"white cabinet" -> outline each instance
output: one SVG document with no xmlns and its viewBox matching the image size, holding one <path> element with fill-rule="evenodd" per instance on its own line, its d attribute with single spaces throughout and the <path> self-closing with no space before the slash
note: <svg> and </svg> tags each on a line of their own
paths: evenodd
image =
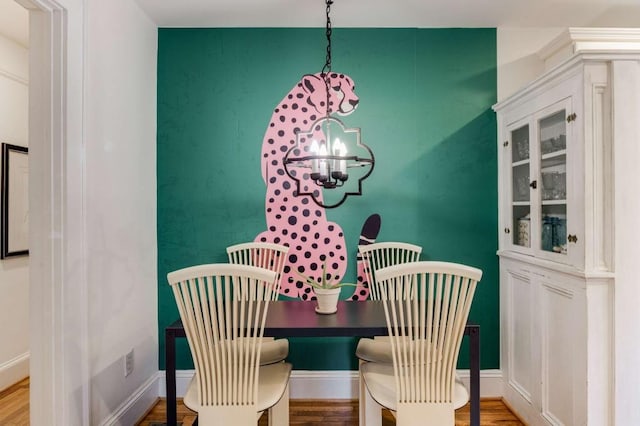
<svg viewBox="0 0 640 426">
<path fill-rule="evenodd" d="M 582 210 L 573 208 L 578 204 L 579 187 L 574 187 L 573 174 L 580 173 L 582 169 L 575 164 L 581 153 L 581 144 L 577 142 L 574 134 L 578 107 L 574 107 L 574 101 L 580 96 L 577 92 L 579 76 L 574 76 L 572 81 L 566 83 L 563 90 L 555 90 L 547 96 L 550 102 L 547 106 L 529 113 L 519 110 L 504 115 L 502 119 L 505 123 L 504 140 L 500 147 L 505 191 L 501 198 L 504 227 L 501 247 L 521 253 L 581 267 L 583 240 L 577 235 L 584 223 Z"/>
<path fill-rule="evenodd" d="M 505 384 L 504 398 L 528 424 L 578 425 L 587 424 L 587 345 L 585 329 L 586 288 L 584 280 L 513 259 L 501 259 L 501 290 L 503 317 L 503 330 L 502 365 Z"/>
<path fill-rule="evenodd" d="M 514 95 L 494 106 L 498 120 L 500 301 L 501 311 L 501 368 L 503 372 L 505 401 L 531 425 L 613 425 L 616 415 L 639 416 L 617 395 L 631 392 L 624 374 L 638 375 L 622 351 L 636 351 L 637 345 L 627 340 L 614 338 L 630 333 L 637 337 L 633 309 L 628 297 L 639 293 L 640 259 L 636 257 L 640 231 L 637 221 L 640 216 L 639 186 L 629 184 L 640 181 L 638 137 L 640 133 L 640 30 L 614 31 L 567 31 L 565 40 L 555 40 L 545 52 L 554 60 L 553 68 Z M 558 52 L 570 52 L 562 61 Z"/>
</svg>

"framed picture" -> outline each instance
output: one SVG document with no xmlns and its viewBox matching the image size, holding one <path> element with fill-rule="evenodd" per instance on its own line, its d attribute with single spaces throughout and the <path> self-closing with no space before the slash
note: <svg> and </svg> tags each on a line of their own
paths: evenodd
<svg viewBox="0 0 640 426">
<path fill-rule="evenodd" d="M 28 255 L 29 219 L 28 196 L 28 148 L 20 146 L 2 143 L 2 164 L 1 187 L 2 191 L 1 204 L 1 236 L 0 259 L 12 256 Z"/>
</svg>

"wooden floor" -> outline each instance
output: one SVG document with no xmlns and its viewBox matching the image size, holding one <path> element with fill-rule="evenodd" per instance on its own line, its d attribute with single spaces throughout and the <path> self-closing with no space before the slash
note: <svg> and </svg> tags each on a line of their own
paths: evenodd
<svg viewBox="0 0 640 426">
<path fill-rule="evenodd" d="M 358 426 L 358 405 L 356 400 L 290 400 L 290 426 L 312 425 L 333 426 Z M 516 416 L 509 410 L 501 400 L 481 400 L 481 426 L 523 426 Z M 166 404 L 162 398 L 137 426 L 156 426 L 164 422 L 166 417 Z M 182 426 L 191 426 L 196 418 L 195 414 L 185 407 L 179 399 L 178 410 L 178 422 L 183 421 Z M 456 426 L 462 426 L 469 425 L 469 404 L 456 411 Z M 395 420 L 389 411 L 384 410 L 382 426 L 395 426 Z M 267 426 L 269 421 L 266 413 L 259 420 L 259 426 Z"/>
<path fill-rule="evenodd" d="M 0 425 L 5 426 L 18 426 L 29 425 L 29 378 L 27 378 L 0 392 Z"/>
<path fill-rule="evenodd" d="M 356 400 L 290 400 L 290 426 L 312 425 L 333 426 L 349 426 L 358 424 L 358 406 Z M 27 378 L 4 391 L 0 392 L 0 426 L 29 426 L 29 379 Z M 524 426 L 501 400 L 481 400 L 481 426 Z M 140 426 L 152 426 L 164 423 L 166 416 L 166 403 L 162 398 L 156 404 L 138 424 Z M 178 407 L 178 420 L 182 422 L 182 426 L 191 426 L 196 418 L 195 414 L 186 408 L 180 399 Z M 456 412 L 456 426 L 469 425 L 469 404 Z M 382 426 L 391 426 L 396 424 L 393 417 L 386 409 L 383 413 Z M 267 414 L 260 417 L 259 426 L 267 426 Z"/>
</svg>

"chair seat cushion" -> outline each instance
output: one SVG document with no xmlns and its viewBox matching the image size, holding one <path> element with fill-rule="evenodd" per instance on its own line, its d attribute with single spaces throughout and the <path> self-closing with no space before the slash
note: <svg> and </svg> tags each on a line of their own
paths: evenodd
<svg viewBox="0 0 640 426">
<path fill-rule="evenodd" d="M 286 339 L 277 339 L 275 340 L 271 338 L 265 337 L 262 342 L 261 350 L 260 365 L 262 366 L 279 362 L 284 360 L 288 356 L 289 348 L 289 341 Z"/>
<path fill-rule="evenodd" d="M 364 362 L 360 367 L 366 386 L 372 397 L 378 404 L 393 411 L 397 411 L 397 406 L 396 385 L 393 365 L 386 363 Z M 469 394 L 461 379 L 456 374 L 453 402 L 454 409 L 457 409 L 465 405 L 469 400 Z"/>
<path fill-rule="evenodd" d="M 258 400 L 255 409 L 256 413 L 266 410 L 273 406 L 283 397 L 289 381 L 292 365 L 288 363 L 280 362 L 260 367 L 259 375 L 258 396 Z M 201 410 L 198 395 L 198 375 L 195 373 L 190 382 L 184 397 L 184 404 L 190 409 L 197 412 Z"/>
<path fill-rule="evenodd" d="M 260 364 L 261 366 L 284 361 L 288 355 L 289 349 L 289 341 L 286 339 L 275 339 L 271 337 L 263 337 L 260 355 Z"/>
<path fill-rule="evenodd" d="M 356 356 L 363 361 L 385 363 L 391 363 L 393 362 L 389 336 L 377 336 L 374 338 L 361 338 L 358 343 L 356 350 Z"/>
<path fill-rule="evenodd" d="M 356 356 L 362 361 L 392 364 L 393 360 L 391 341 L 390 336 L 377 336 L 372 339 L 370 338 L 362 338 L 358 343 L 356 350 Z"/>
</svg>

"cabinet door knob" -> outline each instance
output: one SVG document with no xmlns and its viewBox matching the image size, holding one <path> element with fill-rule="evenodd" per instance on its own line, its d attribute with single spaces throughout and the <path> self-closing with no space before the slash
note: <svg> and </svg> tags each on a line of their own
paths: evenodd
<svg viewBox="0 0 640 426">
<path fill-rule="evenodd" d="M 577 243 L 578 239 L 579 238 L 575 235 L 568 234 L 567 239 L 570 242 Z"/>
<path fill-rule="evenodd" d="M 537 181 L 535 180 L 531 182 L 529 186 L 534 189 L 538 188 L 537 187 Z"/>
<path fill-rule="evenodd" d="M 509 228 L 505 228 L 504 231 L 507 235 L 508 234 L 510 233 L 510 229 Z"/>
</svg>

